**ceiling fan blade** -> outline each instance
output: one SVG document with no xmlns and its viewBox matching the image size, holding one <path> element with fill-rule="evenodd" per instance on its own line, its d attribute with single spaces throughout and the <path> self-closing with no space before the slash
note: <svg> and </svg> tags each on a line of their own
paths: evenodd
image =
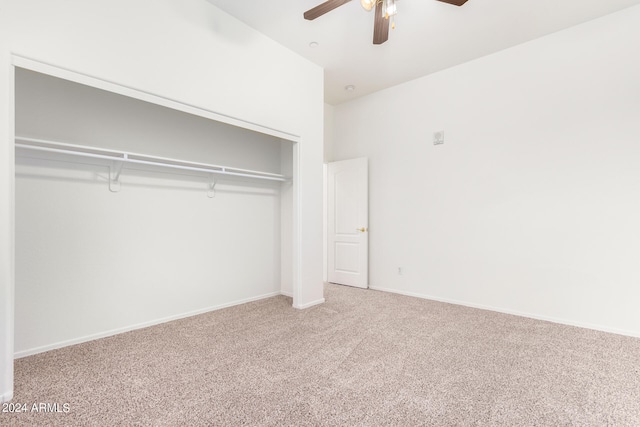
<svg viewBox="0 0 640 427">
<path fill-rule="evenodd" d="M 327 13 L 334 9 L 347 3 L 352 0 L 329 0 L 303 13 L 306 20 L 313 20 Z"/>
<path fill-rule="evenodd" d="M 382 11 L 382 2 L 376 2 L 375 15 L 374 28 L 373 43 L 378 45 L 383 43 L 388 40 L 389 32 L 389 19 L 384 17 Z"/>
<path fill-rule="evenodd" d="M 468 0 L 437 0 L 439 1 L 450 4 L 458 6 L 461 6 L 465 4 Z"/>
</svg>

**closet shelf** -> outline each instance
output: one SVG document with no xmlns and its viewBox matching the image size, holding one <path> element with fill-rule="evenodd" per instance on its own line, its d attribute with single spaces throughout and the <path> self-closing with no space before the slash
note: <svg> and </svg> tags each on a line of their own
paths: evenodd
<svg viewBox="0 0 640 427">
<path fill-rule="evenodd" d="M 107 160 L 114 161 L 111 174 L 111 180 L 117 183 L 124 164 L 127 163 L 147 165 L 173 169 L 194 171 L 212 174 L 243 177 L 255 179 L 286 182 L 290 180 L 285 175 L 211 164 L 192 162 L 175 159 L 128 152 L 105 149 L 94 147 L 71 144 L 48 140 L 15 136 L 15 147 L 23 149 Z M 211 190 L 215 185 L 215 181 L 211 185 Z"/>
</svg>

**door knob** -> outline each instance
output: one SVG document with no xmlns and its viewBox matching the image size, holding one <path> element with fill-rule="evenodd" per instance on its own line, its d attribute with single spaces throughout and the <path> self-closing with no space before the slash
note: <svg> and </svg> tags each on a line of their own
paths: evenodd
<svg viewBox="0 0 640 427">
<path fill-rule="evenodd" d="M 358 231 L 363 232 L 363 233 L 367 231 L 367 228 L 362 227 L 362 228 L 355 229 Z"/>
</svg>

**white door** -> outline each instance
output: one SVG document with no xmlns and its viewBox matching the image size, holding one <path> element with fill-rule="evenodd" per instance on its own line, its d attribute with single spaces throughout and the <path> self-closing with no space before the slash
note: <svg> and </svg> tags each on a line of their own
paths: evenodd
<svg viewBox="0 0 640 427">
<path fill-rule="evenodd" d="M 368 288 L 368 158 L 359 158 L 355 159 L 329 163 L 327 170 L 327 248 L 328 282 L 364 288 Z"/>
</svg>

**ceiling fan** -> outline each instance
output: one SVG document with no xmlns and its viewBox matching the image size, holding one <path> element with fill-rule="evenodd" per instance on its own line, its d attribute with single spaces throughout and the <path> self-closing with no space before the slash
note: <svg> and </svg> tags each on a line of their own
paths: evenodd
<svg viewBox="0 0 640 427">
<path fill-rule="evenodd" d="M 396 4 L 396 0 L 360 0 L 362 6 L 365 10 L 370 11 L 375 7 L 374 31 L 373 40 L 373 44 L 382 44 L 388 40 L 389 32 L 389 22 L 397 12 Z M 305 12 L 303 17 L 307 20 L 313 20 L 329 12 L 334 9 L 351 1 L 352 0 L 329 0 Z M 437 0 L 442 2 L 458 6 L 465 4 L 469 0 Z"/>
</svg>

